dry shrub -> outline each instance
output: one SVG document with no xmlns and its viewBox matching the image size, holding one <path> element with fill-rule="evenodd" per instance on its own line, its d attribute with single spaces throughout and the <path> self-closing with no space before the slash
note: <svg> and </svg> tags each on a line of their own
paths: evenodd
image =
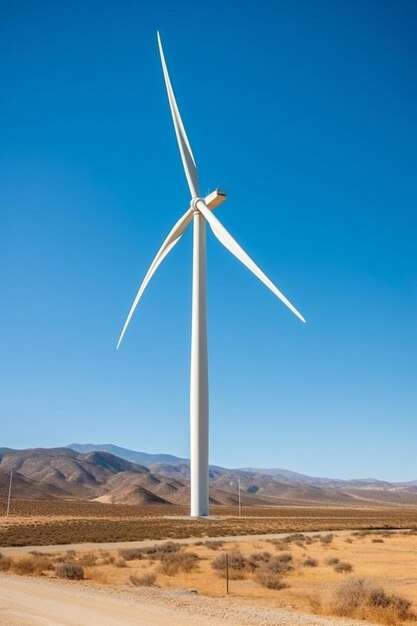
<svg viewBox="0 0 417 626">
<path fill-rule="evenodd" d="M 361 578 L 349 578 L 338 586 L 335 591 L 330 606 L 331 611 L 339 616 L 363 619 L 373 620 L 392 625 L 399 624 L 399 620 L 415 619 L 415 615 L 411 610 L 411 602 L 405 598 L 394 594 L 389 594 L 380 586 L 369 580 Z"/>
<path fill-rule="evenodd" d="M 281 575 L 286 574 L 294 568 L 289 564 L 292 559 L 291 555 L 284 554 L 272 558 L 266 563 L 265 568 L 270 572 Z M 283 559 L 280 557 L 286 557 Z M 287 558 L 289 555 L 290 559 Z"/>
<path fill-rule="evenodd" d="M 115 566 L 119 568 L 126 568 L 127 566 L 126 561 L 123 559 L 117 559 L 115 562 Z"/>
<path fill-rule="evenodd" d="M 118 552 L 121 558 L 127 561 L 135 560 L 139 560 L 143 558 L 144 550 L 143 548 L 126 548 L 122 549 L 119 549 Z"/>
<path fill-rule="evenodd" d="M 13 562 L 12 567 L 15 574 L 22 575 L 30 575 L 36 573 L 35 559 L 32 557 L 26 557 Z"/>
<path fill-rule="evenodd" d="M 353 539 L 350 537 L 348 537 L 344 539 L 345 542 L 351 544 L 353 543 Z"/>
<path fill-rule="evenodd" d="M 329 557 L 324 560 L 324 562 L 326 565 L 333 566 L 339 563 L 340 561 L 340 559 L 336 557 Z"/>
<path fill-rule="evenodd" d="M 64 578 L 72 580 L 82 580 L 84 577 L 84 571 L 82 566 L 78 564 L 71 562 L 65 562 L 57 565 L 55 569 L 56 575 L 61 578 Z"/>
<path fill-rule="evenodd" d="M 140 560 L 145 557 L 149 558 L 152 560 L 161 560 L 166 555 L 179 552 L 181 548 L 181 546 L 178 542 L 168 541 L 161 544 L 156 544 L 150 547 L 135 548 L 119 549 L 119 554 L 124 560 L 128 561 L 136 559 Z"/>
<path fill-rule="evenodd" d="M 146 553 L 150 558 L 157 559 L 161 559 L 165 555 L 177 552 L 179 552 L 181 548 L 181 544 L 171 541 L 167 541 L 161 544 L 157 545 L 150 548 L 146 549 Z"/>
<path fill-rule="evenodd" d="M 234 579 L 242 579 L 246 570 L 250 569 L 250 564 L 239 550 L 234 550 L 227 554 L 225 553 L 220 555 L 213 560 L 211 564 L 212 568 L 218 571 L 219 575 L 225 577 L 226 573 L 226 562 L 228 565 L 229 578 Z"/>
<path fill-rule="evenodd" d="M 48 571 L 53 569 L 53 564 L 51 560 L 47 557 L 40 553 L 39 552 L 39 556 L 35 556 L 27 557 L 14 561 L 10 558 L 9 570 L 11 566 L 15 574 L 22 575 L 30 575 L 34 574 L 41 575 L 44 571 Z M 1 568 L 1 559 L 0 561 L 0 570 Z"/>
<path fill-rule="evenodd" d="M 213 541 L 206 541 L 204 542 L 204 546 L 212 550 L 217 550 L 224 545 L 224 542 L 220 540 L 215 540 Z M 194 545 L 199 545 L 197 544 L 196 544 Z"/>
<path fill-rule="evenodd" d="M 11 558 L 3 555 L 4 554 L 0 553 L 0 572 L 4 572 L 9 570 L 11 567 L 13 562 Z"/>
<path fill-rule="evenodd" d="M 340 561 L 334 565 L 333 568 L 337 573 L 347 573 L 352 572 L 353 568 L 352 564 L 342 561 Z"/>
<path fill-rule="evenodd" d="M 135 586 L 144 586 L 149 587 L 154 586 L 156 580 L 156 576 L 153 572 L 149 572 L 142 575 L 143 576 L 138 576 L 131 574 L 129 578 L 130 583 Z"/>
<path fill-rule="evenodd" d="M 303 565 L 309 567 L 317 567 L 318 565 L 318 560 L 310 557 L 308 557 L 303 561 Z"/>
<path fill-rule="evenodd" d="M 191 572 L 195 568 L 196 564 L 199 559 L 198 555 L 192 552 L 184 552 L 181 551 L 177 552 L 172 552 L 162 556 L 160 568 L 161 573 L 171 576 L 176 574 L 180 570 L 187 573 Z"/>
<path fill-rule="evenodd" d="M 260 552 L 256 552 L 251 554 L 248 560 L 252 563 L 259 564 L 268 562 L 271 558 L 271 553 L 267 551 L 264 551 Z"/>
<path fill-rule="evenodd" d="M 384 543 L 384 540 L 381 538 L 373 538 L 372 541 L 372 543 Z"/>
<path fill-rule="evenodd" d="M 255 574 L 254 579 L 260 585 L 269 589 L 279 590 L 287 587 L 288 585 L 282 581 L 282 579 L 280 575 L 263 568 L 258 570 Z"/>
<path fill-rule="evenodd" d="M 91 567 L 96 565 L 97 561 L 97 557 L 92 553 L 87 553 L 85 554 L 79 558 L 79 564 L 83 566 Z"/>
<path fill-rule="evenodd" d="M 328 545 L 330 545 L 332 542 L 334 537 L 333 534 L 328 534 L 326 535 L 325 535 L 320 538 L 320 542 L 321 542 L 323 546 Z"/>
</svg>

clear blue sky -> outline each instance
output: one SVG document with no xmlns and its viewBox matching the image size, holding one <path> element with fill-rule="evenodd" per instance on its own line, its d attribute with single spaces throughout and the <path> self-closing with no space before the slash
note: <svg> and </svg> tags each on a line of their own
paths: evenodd
<svg viewBox="0 0 417 626">
<path fill-rule="evenodd" d="M 191 232 L 187 234 L 164 263 L 144 297 L 119 352 L 114 348 L 126 315 L 144 273 L 167 232 L 189 203 L 189 196 L 174 135 L 157 51 L 156 30 L 160 29 L 177 98 L 198 165 L 202 193 L 220 185 L 229 195 L 217 216 L 308 320 L 305 326 L 208 234 L 208 304 L 211 405 L 210 462 L 227 466 L 284 467 L 309 474 L 342 477 L 372 476 L 395 480 L 417 479 L 417 349 L 417 176 L 417 4 L 411 1 L 280 0 L 268 2 L 121 1 L 57 2 L 3 0 L 0 12 L 0 111 L 0 286 L 0 383 L 1 445 L 14 447 L 57 446 L 73 442 L 109 442 L 140 450 L 188 456 L 188 414 L 191 277 Z"/>
</svg>

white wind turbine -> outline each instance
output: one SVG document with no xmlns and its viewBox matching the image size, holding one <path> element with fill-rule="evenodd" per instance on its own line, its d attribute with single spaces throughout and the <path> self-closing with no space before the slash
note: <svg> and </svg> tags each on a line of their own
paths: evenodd
<svg viewBox="0 0 417 626">
<path fill-rule="evenodd" d="M 206 296 L 206 220 L 219 241 L 283 302 L 301 321 L 305 322 L 303 317 L 246 253 L 213 214 L 213 210 L 226 199 L 226 194 L 217 189 L 204 198 L 199 197 L 198 187 L 197 168 L 178 108 L 169 76 L 159 33 L 157 35 L 162 67 L 172 116 L 182 161 L 191 196 L 190 206 L 173 227 L 156 255 L 145 276 L 129 312 L 117 345 L 119 347 L 133 314 L 146 287 L 162 261 L 179 240 L 190 222 L 193 221 L 193 260 L 192 305 L 191 360 L 190 393 L 190 444 L 191 498 L 191 516 L 207 516 L 209 511 L 208 466 L 208 376 L 207 349 Z"/>
</svg>

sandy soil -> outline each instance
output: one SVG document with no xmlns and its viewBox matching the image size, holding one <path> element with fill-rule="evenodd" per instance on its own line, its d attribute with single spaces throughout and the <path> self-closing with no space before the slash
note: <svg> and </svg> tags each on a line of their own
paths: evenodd
<svg viewBox="0 0 417 626">
<path fill-rule="evenodd" d="M 54 580 L 46 580 L 2 575 L 0 579 L 0 626 L 91 626 L 96 623 L 102 626 L 155 626 L 159 625 L 180 626 L 254 626 L 351 626 L 359 624 L 366 626 L 364 622 L 317 617 L 280 609 L 273 610 L 240 602 L 230 598 L 205 598 L 193 593 L 177 590 L 148 589 L 132 590 L 123 590 L 110 587 L 102 589 L 83 583 L 73 583 Z"/>
</svg>

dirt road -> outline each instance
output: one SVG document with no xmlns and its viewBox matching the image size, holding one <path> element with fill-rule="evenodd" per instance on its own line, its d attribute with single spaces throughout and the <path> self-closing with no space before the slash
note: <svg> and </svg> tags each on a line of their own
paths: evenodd
<svg viewBox="0 0 417 626">
<path fill-rule="evenodd" d="M 318 617 L 282 610 L 274 610 L 241 602 L 231 598 L 210 598 L 179 590 L 145 589 L 118 589 L 110 587 L 98 588 L 86 583 L 68 582 L 0 575 L 0 626 L 93 626 L 97 624 L 103 626 L 284 626 L 367 626 L 364 622 Z"/>
</svg>

